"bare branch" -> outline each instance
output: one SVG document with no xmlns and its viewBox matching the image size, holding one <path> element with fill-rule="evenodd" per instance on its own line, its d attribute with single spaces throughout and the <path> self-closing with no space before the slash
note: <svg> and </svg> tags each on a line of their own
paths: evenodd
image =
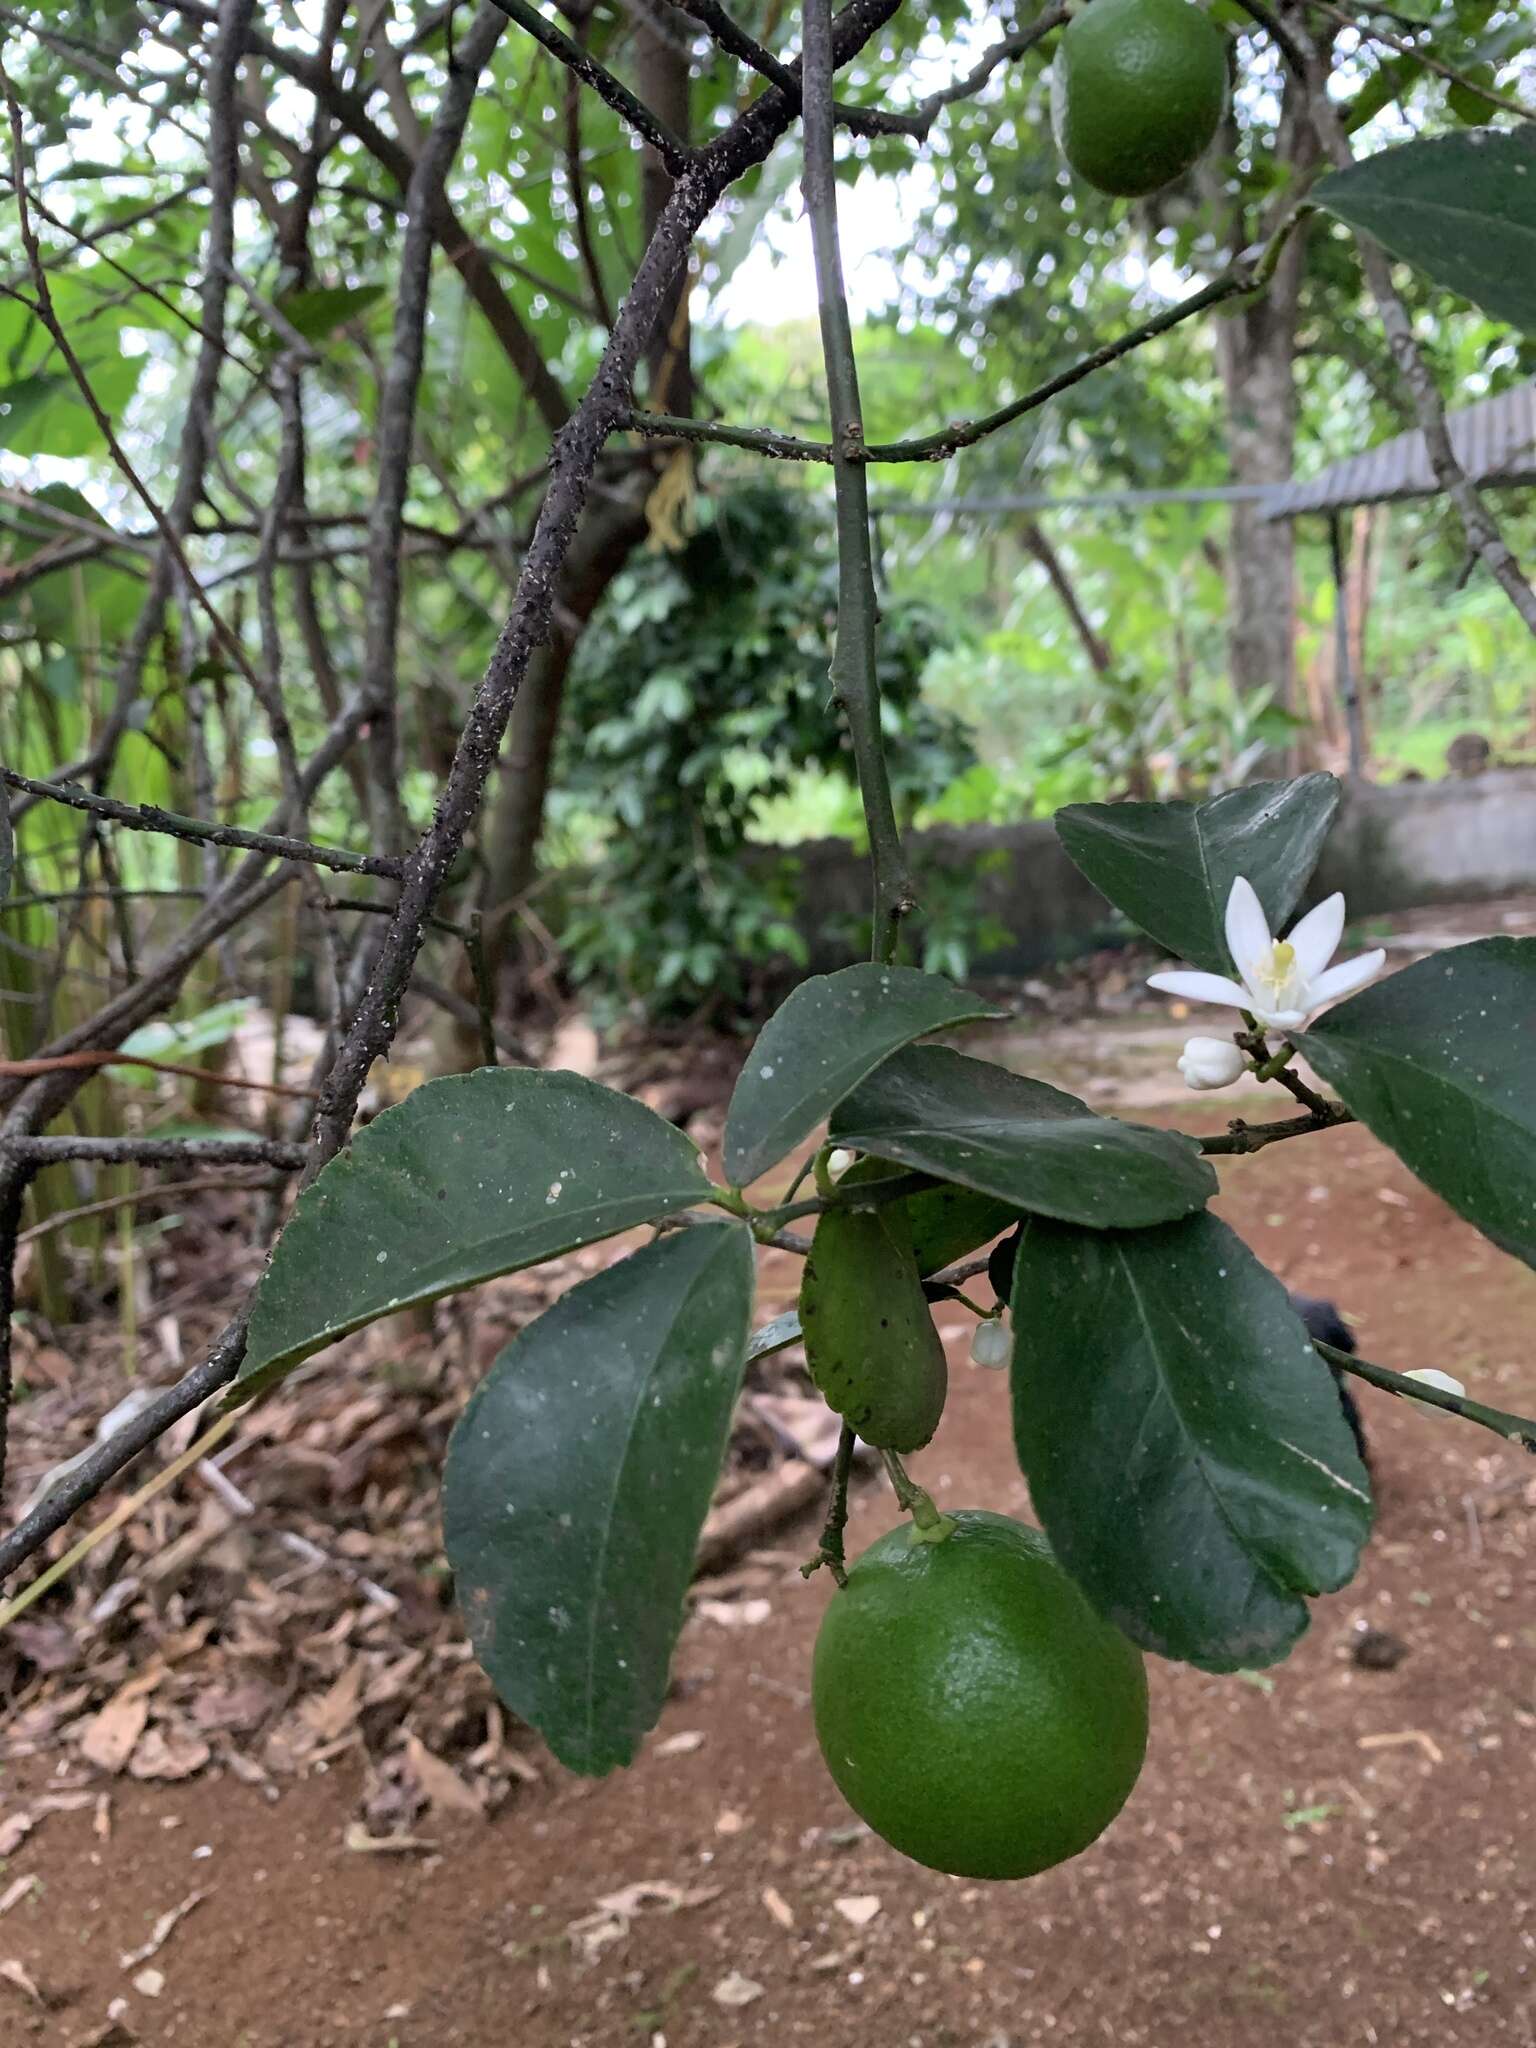
<svg viewBox="0 0 1536 2048">
<path fill-rule="evenodd" d="M 1413 335 L 1411 318 L 1392 280 L 1390 256 L 1375 239 L 1360 229 L 1352 230 L 1393 360 L 1412 400 L 1433 473 L 1460 516 L 1469 549 L 1500 585 L 1532 634 L 1536 636 L 1536 596 L 1483 497 L 1457 460 L 1446 425 L 1444 405 Z M 1354 163 L 1353 148 L 1328 89 L 1328 67 L 1299 17 L 1282 26 L 1262 0 L 1240 0 L 1245 9 L 1266 28 L 1306 87 L 1312 121 L 1328 158 L 1339 169 Z"/>
<path fill-rule="evenodd" d="M 400 860 L 383 856 L 363 855 L 319 845 L 288 835 L 251 831 L 182 815 L 148 805 L 134 805 L 94 794 L 71 782 L 46 782 L 0 766 L 0 781 L 37 798 L 45 798 L 132 830 L 158 834 L 196 843 L 245 849 L 278 858 L 343 871 L 397 879 L 403 870 Z"/>
<path fill-rule="evenodd" d="M 59 1163 L 166 1165 L 216 1164 L 234 1167 L 263 1165 L 290 1172 L 303 1166 L 303 1147 L 269 1139 L 240 1136 L 227 1139 L 154 1137 L 0 1136 L 0 1160 L 23 1161 L 35 1170 Z"/>
<path fill-rule="evenodd" d="M 695 161 L 695 153 L 675 135 L 608 69 L 525 0 L 487 0 L 489 4 L 526 31 L 571 72 L 592 88 L 623 120 L 655 150 L 675 177 Z"/>
<path fill-rule="evenodd" d="M 840 255 L 835 167 L 835 126 L 832 110 L 833 44 L 831 0 L 806 0 L 803 9 L 803 191 L 813 239 L 823 357 L 832 430 L 838 553 L 838 599 L 835 649 L 831 669 L 834 698 L 847 723 L 856 760 L 873 870 L 872 958 L 886 963 L 894 959 L 902 919 L 916 902 L 896 820 L 883 739 L 877 659 L 878 605 L 874 578 L 867 472 L 854 453 L 863 440 L 858 373 Z"/>
<path fill-rule="evenodd" d="M 1105 344 L 1024 395 L 987 415 L 904 441 L 855 445 L 849 459 L 864 464 L 939 462 L 1010 425 L 1100 369 L 1226 300 L 1262 289 L 1268 283 L 1279 238 L 1250 253 L 1211 282 L 1110 343 Z M 625 430 L 656 437 L 717 442 L 776 459 L 832 463 L 834 443 L 811 441 L 764 428 L 753 428 L 632 410 L 621 422 Z M 1290 233 L 1295 217 L 1285 223 L 1280 234 Z"/>
</svg>

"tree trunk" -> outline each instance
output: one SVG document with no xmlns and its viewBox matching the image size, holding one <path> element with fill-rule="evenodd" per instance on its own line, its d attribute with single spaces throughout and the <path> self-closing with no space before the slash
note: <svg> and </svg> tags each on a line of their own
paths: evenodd
<svg viewBox="0 0 1536 2048">
<path fill-rule="evenodd" d="M 590 503 L 556 589 L 550 636 L 529 665 L 510 724 L 494 808 L 485 834 L 486 872 L 483 894 L 488 958 L 499 981 L 517 952 L 516 907 L 534 881 L 566 680 L 580 634 L 611 582 L 648 531 L 644 506 L 655 477 L 643 470 Z M 690 79 L 687 55 L 677 42 L 642 19 L 636 30 L 636 86 L 641 96 L 675 135 L 688 136 Z M 692 404 L 686 279 L 681 281 L 660 313 L 648 354 L 651 408 L 687 414 Z M 647 148 L 642 161 L 642 196 L 645 232 L 648 238 L 670 194 L 672 181 L 662 161 Z"/>
<path fill-rule="evenodd" d="M 530 665 L 517 701 L 501 763 L 498 795 L 488 841 L 484 907 L 493 959 L 507 956 L 516 904 L 533 882 L 566 680 L 580 633 L 606 590 L 646 531 L 643 502 L 649 479 L 643 477 L 623 494 L 599 500 L 583 522 L 557 590 L 550 636 Z"/>
<path fill-rule="evenodd" d="M 1289 237 L 1268 290 L 1215 321 L 1216 354 L 1225 396 L 1228 447 L 1234 483 L 1271 486 L 1288 481 L 1293 473 L 1297 412 L 1294 372 L 1301 291 L 1306 269 L 1306 223 Z M 1290 710 L 1295 702 L 1294 617 L 1295 550 L 1291 521 L 1264 521 L 1257 503 L 1234 504 L 1227 560 L 1230 670 L 1234 687 L 1245 698 L 1268 690 L 1276 703 Z M 1228 220 L 1231 255 L 1272 232 L 1293 194 L 1322 155 L 1310 118 L 1305 84 L 1288 75 L 1274 155 L 1286 169 L 1281 196 L 1264 220 L 1254 221 L 1240 204 Z M 1221 192 L 1213 183 L 1236 138 L 1229 122 L 1208 160 L 1207 196 Z"/>
</svg>

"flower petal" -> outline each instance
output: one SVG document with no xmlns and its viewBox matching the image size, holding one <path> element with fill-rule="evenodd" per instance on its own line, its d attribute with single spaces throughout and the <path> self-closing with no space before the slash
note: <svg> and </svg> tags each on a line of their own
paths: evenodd
<svg viewBox="0 0 1536 2048">
<path fill-rule="evenodd" d="M 1260 1024 L 1269 1029 L 1275 1029 L 1291 1032 L 1305 1025 L 1311 1012 L 1300 1010 L 1273 1010 L 1255 1006 L 1253 1012 Z"/>
<path fill-rule="evenodd" d="M 1311 983 L 1324 972 L 1338 948 L 1345 917 L 1345 900 L 1342 892 L 1337 892 L 1308 912 L 1287 935 L 1296 955 L 1297 965 L 1304 980 Z"/>
<path fill-rule="evenodd" d="M 1225 916 L 1225 938 L 1234 966 L 1247 978 L 1248 972 L 1270 953 L 1272 938 L 1265 913 L 1254 889 L 1246 878 L 1238 876 L 1231 886 Z"/>
<path fill-rule="evenodd" d="M 1376 949 L 1330 968 L 1313 981 L 1309 993 L 1314 1007 L 1352 993 L 1366 985 L 1380 974 L 1386 962 L 1385 949 Z"/>
<path fill-rule="evenodd" d="M 1196 970 L 1180 970 L 1160 973 L 1148 977 L 1148 986 L 1193 1001 L 1214 1003 L 1243 1009 L 1249 1006 L 1251 999 L 1249 991 L 1233 980 Z"/>
</svg>

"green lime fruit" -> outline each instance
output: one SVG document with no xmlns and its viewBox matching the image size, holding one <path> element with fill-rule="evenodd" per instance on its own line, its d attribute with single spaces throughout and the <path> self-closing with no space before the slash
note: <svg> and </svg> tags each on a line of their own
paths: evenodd
<svg viewBox="0 0 1536 2048">
<path fill-rule="evenodd" d="M 1185 172 L 1212 142 L 1224 110 L 1228 83 L 1226 43 L 1220 31 L 1190 0 L 1092 0 L 1063 30 L 1053 69 L 1052 115 L 1057 144 L 1068 164 L 1085 181 L 1107 194 L 1131 198 L 1155 192 Z"/>
<path fill-rule="evenodd" d="M 1081 1852 L 1109 1825 L 1130 1795 L 1142 1766 L 1147 1738 L 1147 1687 L 1142 1654 L 1092 1608 L 1037 1530 L 990 1511 L 961 1510 L 937 1541 L 903 1523 L 860 1556 L 828 1607 L 813 1654 L 813 1708 L 819 1745 L 832 1776 L 849 1804 L 885 1840 L 918 1863 L 959 1876 L 1002 1880 L 1032 1876 Z"/>
</svg>

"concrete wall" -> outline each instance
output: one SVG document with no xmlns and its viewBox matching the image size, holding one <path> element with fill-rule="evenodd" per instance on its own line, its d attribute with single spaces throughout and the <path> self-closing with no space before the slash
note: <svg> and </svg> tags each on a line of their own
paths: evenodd
<svg viewBox="0 0 1536 2048">
<path fill-rule="evenodd" d="M 1343 889 L 1352 916 L 1377 914 L 1441 902 L 1472 901 L 1536 891 L 1536 770 L 1498 771 L 1466 780 L 1349 786 L 1315 880 L 1312 897 Z M 908 845 L 921 896 L 942 924 L 946 897 L 973 887 L 977 912 L 1005 929 L 1008 939 L 973 959 L 977 971 L 1019 975 L 1075 954 L 1123 929 L 1111 909 L 1068 860 L 1049 822 L 1031 821 L 1008 827 L 940 828 L 914 837 Z M 867 863 L 846 841 L 811 841 L 793 850 L 803 867 L 802 922 L 816 972 L 847 964 L 851 931 L 868 910 Z"/>
<path fill-rule="evenodd" d="M 1466 779 L 1398 784 L 1383 789 L 1359 784 L 1348 789 L 1315 879 L 1319 893 L 1344 890 L 1352 914 L 1386 912 L 1439 902 L 1477 901 L 1536 890 L 1536 770 L 1501 770 Z"/>
</svg>

